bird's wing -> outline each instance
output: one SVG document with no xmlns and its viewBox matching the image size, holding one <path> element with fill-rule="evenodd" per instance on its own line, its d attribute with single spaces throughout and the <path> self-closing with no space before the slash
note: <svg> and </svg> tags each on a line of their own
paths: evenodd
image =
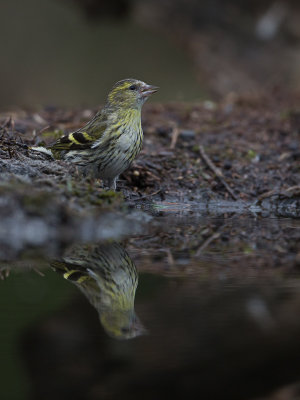
<svg viewBox="0 0 300 400">
<path fill-rule="evenodd" d="M 105 114 L 98 113 L 97 115 L 82 128 L 74 132 L 68 134 L 62 137 L 49 148 L 50 150 L 59 151 L 64 151 L 80 149 L 86 149 L 90 148 L 95 141 L 100 139 L 105 131 L 107 127 L 107 119 Z"/>
<path fill-rule="evenodd" d="M 87 297 L 92 304 L 96 306 L 97 303 L 101 297 L 101 289 L 98 284 L 97 279 L 96 281 L 93 273 L 92 277 L 88 268 L 78 265 L 66 262 L 65 261 L 53 260 L 50 264 L 53 269 L 58 273 L 62 275 L 65 279 L 70 281 L 80 288 Z"/>
</svg>

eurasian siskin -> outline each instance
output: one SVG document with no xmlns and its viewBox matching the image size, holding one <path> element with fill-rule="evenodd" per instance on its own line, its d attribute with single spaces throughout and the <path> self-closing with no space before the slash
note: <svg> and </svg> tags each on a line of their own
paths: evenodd
<svg viewBox="0 0 300 400">
<path fill-rule="evenodd" d="M 50 262 L 55 271 L 61 273 L 65 279 L 72 281 L 83 293 L 97 310 L 99 314 L 100 321 L 107 333 L 111 336 L 118 339 L 127 339 L 142 335 L 146 331 L 136 315 L 134 309 L 134 304 L 135 294 L 138 282 L 138 277 L 135 265 L 130 257 L 123 247 L 117 242 L 105 244 L 79 245 L 73 248 L 62 260 Z"/>
<path fill-rule="evenodd" d="M 141 150 L 143 135 L 141 124 L 141 108 L 150 95 L 156 92 L 159 88 L 134 79 L 125 79 L 116 83 L 108 95 L 106 103 L 103 109 L 96 114 L 85 126 L 74 132 L 64 136 L 48 148 L 48 150 L 41 147 L 36 147 L 32 150 L 43 151 L 49 153 L 57 159 L 61 159 L 75 164 L 84 175 L 90 175 L 104 180 L 105 185 L 114 190 L 116 189 L 116 180 L 121 173 L 126 170 Z"/>
</svg>

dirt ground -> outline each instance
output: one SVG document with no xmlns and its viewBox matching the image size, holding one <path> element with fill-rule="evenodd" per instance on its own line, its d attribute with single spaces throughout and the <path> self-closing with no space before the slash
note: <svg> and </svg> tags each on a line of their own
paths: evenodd
<svg viewBox="0 0 300 400">
<path fill-rule="evenodd" d="M 144 143 L 142 152 L 132 165 L 120 178 L 118 189 L 127 199 L 181 201 L 200 201 L 204 199 L 236 199 L 252 201 L 278 195 L 290 198 L 299 194 L 300 162 L 300 146 L 299 142 L 300 128 L 300 98 L 296 96 L 285 96 L 275 93 L 268 98 L 240 98 L 229 96 L 218 104 L 209 101 L 196 104 L 147 104 L 143 115 Z M 101 185 L 79 177 L 72 166 L 46 158 L 31 151 L 27 146 L 49 144 L 58 137 L 83 125 L 93 114 L 96 110 L 60 110 L 52 107 L 33 112 L 23 111 L 14 111 L 0 114 L 0 170 L 2 184 L 12 185 L 12 180 L 33 189 L 48 189 L 51 185 L 51 193 L 57 192 L 60 184 L 60 191 L 68 192 L 73 201 L 78 202 L 78 198 L 89 192 L 91 197 L 84 199 L 83 206 L 99 202 L 100 197 L 110 197 L 101 190 Z M 214 165 L 212 169 L 205 160 L 206 155 Z M 232 190 L 232 194 L 224 187 L 224 180 Z M 215 167 L 222 175 L 221 180 L 217 177 Z"/>
</svg>

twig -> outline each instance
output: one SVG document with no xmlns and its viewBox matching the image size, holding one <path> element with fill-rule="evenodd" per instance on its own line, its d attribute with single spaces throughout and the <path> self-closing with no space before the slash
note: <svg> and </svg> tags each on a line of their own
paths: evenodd
<svg viewBox="0 0 300 400">
<path fill-rule="evenodd" d="M 131 201 L 138 201 L 152 197 L 160 193 L 161 191 L 161 189 L 160 189 L 156 191 L 155 192 L 148 195 L 145 195 L 135 199 L 131 199 Z"/>
<path fill-rule="evenodd" d="M 20 143 L 15 141 L 15 139 L 10 139 L 12 140 L 4 140 L 3 139 L 2 144 L 9 146 L 13 146 L 12 145 L 21 147 L 25 149 L 28 149 L 28 145 L 24 143 Z"/>
<path fill-rule="evenodd" d="M 148 170 L 146 172 L 148 176 L 152 177 L 154 180 L 159 181 L 160 181 L 160 178 L 159 177 Z"/>
<path fill-rule="evenodd" d="M 9 116 L 0 127 L 1 130 L 6 128 L 7 127 L 12 126 L 10 127 L 14 128 L 14 121 L 12 117 L 10 116 Z"/>
<path fill-rule="evenodd" d="M 3 280 L 6 278 L 8 278 L 10 273 L 10 269 L 8 268 L 3 268 L 5 269 L 1 269 L 0 272 L 0 279 Z"/>
<path fill-rule="evenodd" d="M 296 191 L 300 190 L 300 185 L 294 185 L 296 186 L 292 186 L 286 189 L 285 192 L 289 192 Z"/>
<path fill-rule="evenodd" d="M 33 271 L 37 273 L 39 276 L 44 277 L 45 277 L 45 274 L 37 269 L 38 268 L 33 268 Z"/>
<path fill-rule="evenodd" d="M 279 196 L 292 197 L 293 195 L 294 194 L 290 192 L 295 192 L 299 190 L 300 190 L 300 185 L 295 185 L 283 190 L 274 189 L 274 190 L 269 191 L 265 192 L 261 195 L 258 197 L 257 202 L 260 202 L 265 199 L 274 196 Z"/>
<path fill-rule="evenodd" d="M 169 266 L 173 267 L 175 263 L 174 262 L 174 258 L 172 253 L 170 249 L 168 248 L 167 250 L 166 248 L 167 258 Z"/>
<path fill-rule="evenodd" d="M 195 255 L 196 257 L 200 255 L 204 249 L 208 247 L 210 244 L 212 242 L 220 237 L 226 226 L 226 224 L 224 224 L 220 226 L 200 245 L 195 253 Z"/>
<path fill-rule="evenodd" d="M 216 167 L 212 161 L 206 153 L 202 145 L 200 145 L 199 148 L 200 155 L 206 164 L 214 173 L 232 197 L 234 200 L 238 200 L 238 198 L 233 191 L 229 186 L 224 179 L 223 175 L 220 169 Z"/>
<path fill-rule="evenodd" d="M 176 124 L 173 125 L 172 133 L 172 137 L 170 147 L 170 149 L 174 150 L 173 149 L 175 148 L 178 138 L 179 134 L 179 130 Z"/>
<path fill-rule="evenodd" d="M 38 134 L 40 134 L 51 127 L 51 125 L 48 125 L 46 126 L 40 130 L 39 130 Z"/>
<path fill-rule="evenodd" d="M 202 251 L 207 247 L 208 247 L 211 242 L 220 237 L 220 232 L 214 232 L 211 236 L 206 239 L 203 243 L 197 250 L 195 254 L 196 257 L 199 256 Z"/>
<path fill-rule="evenodd" d="M 269 191 L 265 192 L 258 197 L 255 203 L 259 203 L 263 200 L 267 198 L 269 198 L 276 195 L 278 196 L 281 195 L 281 191 L 277 189 L 276 189 Z"/>
</svg>

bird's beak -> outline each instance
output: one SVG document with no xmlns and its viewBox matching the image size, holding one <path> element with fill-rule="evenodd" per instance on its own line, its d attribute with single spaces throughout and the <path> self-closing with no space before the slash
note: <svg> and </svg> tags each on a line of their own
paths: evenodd
<svg viewBox="0 0 300 400">
<path fill-rule="evenodd" d="M 146 335 L 149 333 L 148 331 L 141 322 L 137 316 L 135 316 L 135 319 L 132 328 L 132 337 L 136 337 Z"/>
<path fill-rule="evenodd" d="M 154 86 L 145 84 L 141 89 L 141 93 L 143 98 L 147 98 L 148 97 L 152 94 L 158 91 L 159 87 Z"/>
</svg>

